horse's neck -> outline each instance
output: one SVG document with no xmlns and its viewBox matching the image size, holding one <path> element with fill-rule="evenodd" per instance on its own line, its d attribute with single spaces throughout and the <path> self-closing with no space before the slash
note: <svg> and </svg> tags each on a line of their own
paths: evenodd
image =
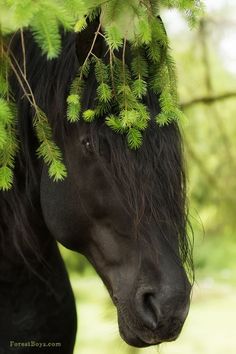
<svg viewBox="0 0 236 354">
<path fill-rule="evenodd" d="M 12 306 L 19 310 L 19 314 L 27 312 L 29 306 L 37 312 L 42 304 L 53 301 L 61 303 L 63 297 L 70 287 L 66 269 L 56 242 L 51 236 L 46 228 L 42 224 L 37 230 L 33 229 L 35 233 L 34 237 L 37 236 L 37 250 L 25 249 L 18 249 L 11 244 L 11 240 L 5 244 L 5 249 L 0 251 L 0 316 L 6 307 L 11 311 Z M 11 235 L 5 234 L 6 238 Z M 1 320 L 0 322 L 0 331 L 1 329 Z"/>
<path fill-rule="evenodd" d="M 18 251 L 11 243 L 12 240 L 10 230 L 4 236 L 11 238 L 5 244 L 5 250 L 0 256 L 0 347 L 6 350 L 4 353 L 9 353 L 9 341 L 14 340 L 21 342 L 27 341 L 33 339 L 39 342 L 45 342 L 49 335 L 52 342 L 58 341 L 63 343 L 63 348 L 62 353 L 72 353 L 72 349 L 67 349 L 73 347 L 76 325 L 75 305 L 67 273 L 56 243 L 50 235 L 43 223 L 38 221 L 38 229 L 33 226 L 32 230 L 36 233 L 39 250 L 41 253 L 41 261 L 36 254 L 29 249 L 24 250 L 22 258 L 22 248 Z"/>
</svg>

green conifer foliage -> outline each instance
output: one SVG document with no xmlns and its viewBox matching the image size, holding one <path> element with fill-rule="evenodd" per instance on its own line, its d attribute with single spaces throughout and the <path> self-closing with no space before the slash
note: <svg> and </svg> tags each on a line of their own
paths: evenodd
<svg viewBox="0 0 236 354">
<path fill-rule="evenodd" d="M 8 79 L 9 67 L 9 63 L 8 58 L 5 54 L 2 38 L 0 35 L 0 190 L 7 190 L 11 188 L 13 181 L 13 175 L 14 161 L 18 148 L 18 142 L 16 136 L 16 112 L 14 108 L 14 105 L 10 99 L 9 86 Z"/>
<path fill-rule="evenodd" d="M 50 0 L 0 0 L 0 189 L 5 190 L 9 189 L 13 182 L 14 161 L 18 150 L 18 144 L 16 130 L 16 112 L 14 106 L 14 98 L 11 94 L 8 81 L 9 69 L 16 73 L 22 88 L 22 81 L 26 96 L 35 112 L 33 124 L 39 143 L 37 154 L 48 165 L 50 176 L 55 180 L 63 179 L 66 175 L 66 169 L 63 163 L 62 154 L 53 140 L 50 126 L 46 116 L 38 107 L 27 81 L 26 72 L 19 72 L 19 68 L 12 58 L 8 56 L 6 37 L 21 29 L 23 47 L 28 44 L 24 43 L 23 29 L 27 28 L 31 30 L 36 41 L 49 60 L 58 56 L 61 48 L 60 28 L 70 31 L 82 32 L 94 18 L 100 17 L 100 24 L 94 36 L 94 40 L 86 58 L 71 86 L 69 95 L 67 99 L 67 120 L 73 124 L 81 118 L 88 123 L 102 116 L 109 127 L 115 131 L 126 136 L 128 144 L 131 149 L 138 149 L 142 143 L 142 133 L 147 127 L 150 116 L 147 108 L 143 103 L 143 99 L 150 89 L 159 96 L 161 111 L 156 118 L 157 124 L 161 126 L 168 124 L 172 121 L 180 122 L 185 118 L 178 106 L 178 100 L 176 86 L 175 66 L 170 54 L 168 38 L 159 16 L 161 8 L 177 8 L 185 14 L 191 26 L 195 24 L 203 8 L 202 0 Z M 82 111 L 81 100 L 85 83 L 91 68 L 94 68 L 97 82 L 97 98 L 95 107 L 89 107 L 86 111 Z M 103 36 L 108 46 L 107 58 L 99 58 L 92 52 L 98 36 Z M 128 46 L 131 51 L 131 63 L 126 63 L 126 53 Z M 118 57 L 118 48 L 122 53 L 122 58 Z"/>
<path fill-rule="evenodd" d="M 49 175 L 56 181 L 64 179 L 67 175 L 65 167 L 62 161 L 62 154 L 60 150 L 55 143 L 52 138 L 52 133 L 51 128 L 48 122 L 47 118 L 43 112 L 37 107 L 33 120 L 33 122 L 40 145 L 37 150 L 37 153 L 39 157 L 43 158 L 44 162 L 49 166 Z"/>
</svg>

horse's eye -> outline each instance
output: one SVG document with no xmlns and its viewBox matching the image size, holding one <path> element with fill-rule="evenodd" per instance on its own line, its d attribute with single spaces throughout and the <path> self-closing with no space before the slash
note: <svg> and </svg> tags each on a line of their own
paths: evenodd
<svg viewBox="0 0 236 354">
<path fill-rule="evenodd" d="M 86 152 L 90 152 L 91 154 L 92 150 L 92 147 L 90 142 L 88 138 L 82 140 L 82 144 L 84 148 L 86 151 Z"/>
<path fill-rule="evenodd" d="M 85 144 L 86 149 L 89 150 L 91 149 L 90 142 L 88 140 Z"/>
</svg>

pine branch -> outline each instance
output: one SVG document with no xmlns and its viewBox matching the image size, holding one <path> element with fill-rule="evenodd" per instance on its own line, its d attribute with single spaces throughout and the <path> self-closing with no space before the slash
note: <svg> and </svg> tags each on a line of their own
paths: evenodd
<svg viewBox="0 0 236 354">
<path fill-rule="evenodd" d="M 62 180 L 67 176 L 67 172 L 65 167 L 62 161 L 62 153 L 53 140 L 52 135 L 52 131 L 46 116 L 43 111 L 42 112 L 38 107 L 33 118 L 33 123 L 40 145 L 37 151 L 38 157 L 42 157 L 44 161 L 49 167 L 49 176 L 53 178 L 54 181 Z"/>
<path fill-rule="evenodd" d="M 61 47 L 61 39 L 59 28 L 81 32 L 96 18 L 100 17 L 100 22 L 84 62 L 72 83 L 69 95 L 67 99 L 67 117 L 70 122 L 77 122 L 81 115 L 86 122 L 90 122 L 99 117 L 103 117 L 109 127 L 115 131 L 126 135 L 129 147 L 133 149 L 140 147 L 142 140 L 142 133 L 147 127 L 150 115 L 146 106 L 141 102 L 150 89 L 160 97 L 161 112 L 156 118 L 157 123 L 162 126 L 173 121 L 180 122 L 184 119 L 184 114 L 179 110 L 177 93 L 175 66 L 170 54 L 168 46 L 168 38 L 159 15 L 161 7 L 174 7 L 183 11 L 188 18 L 190 25 L 194 23 L 202 10 L 201 0 L 193 0 L 76 0 L 56 1 L 38 0 L 36 6 L 33 0 L 27 1 L 14 1 L 4 1 L 1 7 L 0 25 L 0 92 L 0 189 L 6 189 L 11 186 L 13 179 L 14 160 L 17 150 L 18 143 L 16 137 L 16 113 L 11 102 L 11 95 L 8 80 L 9 67 L 14 73 L 25 96 L 36 113 L 33 122 L 40 143 L 38 154 L 48 166 L 50 176 L 56 180 L 63 179 L 66 175 L 61 152 L 53 140 L 52 131 L 46 116 L 39 108 L 27 79 L 26 54 L 26 45 L 23 33 L 24 28 L 30 29 L 43 54 L 49 59 L 55 58 L 59 55 Z M 95 74 L 97 82 L 97 95 L 94 107 L 89 108 L 83 112 L 81 108 L 81 101 L 83 94 L 84 84 L 90 72 L 93 63 L 95 63 Z M 23 69 L 10 51 L 4 49 L 2 43 L 3 34 L 16 32 L 19 28 L 23 58 Z M 97 58 L 93 52 L 98 35 L 103 37 L 108 47 L 109 55 L 109 65 L 105 58 Z M 126 48 L 128 41 L 131 48 L 131 64 L 126 61 Z M 185 108 L 204 100 L 200 98 L 183 104 Z M 218 96 L 218 100 L 234 97 L 234 92 Z M 206 103 L 212 103 L 216 99 L 212 96 L 207 98 Z M 121 48 L 122 61 L 117 50 Z M 116 113 L 111 116 L 111 111 Z M 8 153 L 5 149 L 9 146 Z"/>
<path fill-rule="evenodd" d="M 47 55 L 47 59 L 52 59 L 58 56 L 60 52 L 60 48 L 61 46 L 59 30 L 57 21 L 55 17 L 52 13 L 47 12 L 43 11 L 38 14 L 38 17 L 33 20 L 31 24 L 31 28 L 36 41 L 42 49 L 42 53 Z"/>
</svg>

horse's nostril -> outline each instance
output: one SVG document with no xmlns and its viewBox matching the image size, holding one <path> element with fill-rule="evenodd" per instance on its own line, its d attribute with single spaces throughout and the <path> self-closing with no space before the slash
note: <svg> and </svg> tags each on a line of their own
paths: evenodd
<svg viewBox="0 0 236 354">
<path fill-rule="evenodd" d="M 158 322 L 157 316 L 157 312 L 155 304 L 155 294 L 150 291 L 141 291 L 143 292 L 138 292 L 136 296 L 136 309 L 139 315 L 139 317 L 142 321 L 145 326 L 146 327 L 154 331 L 157 327 L 157 320 Z"/>
</svg>

